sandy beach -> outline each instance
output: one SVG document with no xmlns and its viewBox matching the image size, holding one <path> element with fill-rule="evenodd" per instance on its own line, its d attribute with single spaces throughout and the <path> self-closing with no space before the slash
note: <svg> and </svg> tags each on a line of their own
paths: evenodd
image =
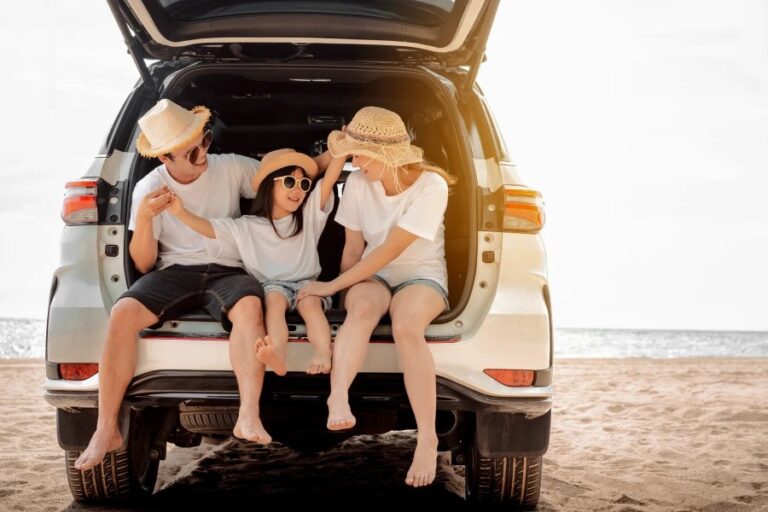
<svg viewBox="0 0 768 512">
<path fill-rule="evenodd" d="M 556 395 L 551 443 L 545 459 L 540 511 L 741 511 L 768 510 L 768 359 L 606 359 L 602 360 L 558 360 L 556 366 Z M 194 510 L 248 508 L 265 505 L 280 505 L 306 509 L 333 504 L 420 505 L 464 509 L 462 467 L 454 468 L 441 461 L 437 483 L 427 489 L 411 490 L 401 483 L 415 442 L 412 433 L 391 433 L 383 436 L 354 438 L 333 451 L 305 456 L 278 445 L 259 449 L 233 442 L 182 449 L 169 446 L 167 459 L 162 463 L 154 497 L 136 510 L 161 510 L 173 507 Z M 42 399 L 43 365 L 40 360 L 1 360 L 0 373 L 0 510 L 83 510 L 72 500 L 65 477 L 62 451 L 57 445 L 54 410 Z"/>
</svg>

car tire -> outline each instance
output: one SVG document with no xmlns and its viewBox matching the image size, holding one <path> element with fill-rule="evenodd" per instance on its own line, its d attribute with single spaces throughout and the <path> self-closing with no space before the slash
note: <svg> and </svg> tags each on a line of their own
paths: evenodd
<svg viewBox="0 0 768 512">
<path fill-rule="evenodd" d="M 472 446 L 466 463 L 465 474 L 465 491 L 467 501 L 472 504 L 505 505 L 505 509 L 531 510 L 536 508 L 540 493 L 543 456 L 519 457 L 504 457 L 484 458 L 480 457 L 476 449 Z"/>
<path fill-rule="evenodd" d="M 156 482 L 160 459 L 160 454 L 155 446 L 155 439 L 157 432 L 157 422 L 151 421 L 153 417 L 144 418 L 140 415 L 134 414 L 132 420 L 126 448 L 108 453 L 100 464 L 88 470 L 80 470 L 73 467 L 82 450 L 65 450 L 65 461 L 69 487 L 76 502 L 86 504 L 97 504 L 107 502 L 135 500 L 151 496 Z"/>
</svg>

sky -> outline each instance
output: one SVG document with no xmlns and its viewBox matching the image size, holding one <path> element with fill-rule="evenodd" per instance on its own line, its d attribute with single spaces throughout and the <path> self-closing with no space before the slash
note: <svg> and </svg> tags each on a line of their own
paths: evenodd
<svg viewBox="0 0 768 512">
<path fill-rule="evenodd" d="M 557 327 L 730 330 L 768 330 L 768 210 L 763 199 L 768 191 L 768 2 L 756 0 L 603 0 L 502 0 L 478 79 L 504 135 L 509 152 L 528 185 L 544 193 L 548 221 L 542 233 L 546 246 L 555 322 Z M 121 105 L 138 76 L 106 4 L 87 0 L 15 2 L 0 19 L 0 55 L 5 68 L 0 86 L 5 122 L 0 125 L 0 241 L 0 317 L 45 318 L 50 279 L 59 262 L 58 241 L 63 225 L 59 216 L 64 183 L 84 175 Z"/>
</svg>

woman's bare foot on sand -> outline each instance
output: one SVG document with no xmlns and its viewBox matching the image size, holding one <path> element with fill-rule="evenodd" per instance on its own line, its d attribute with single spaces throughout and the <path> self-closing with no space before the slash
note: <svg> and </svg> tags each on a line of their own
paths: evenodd
<svg viewBox="0 0 768 512">
<path fill-rule="evenodd" d="M 85 471 L 92 468 L 101 463 L 107 453 L 119 449 L 124 442 L 117 426 L 113 428 L 100 430 L 98 429 L 94 433 L 87 447 L 74 463 L 74 468 Z"/>
<path fill-rule="evenodd" d="M 331 369 L 331 364 L 332 352 L 329 346 L 326 350 L 316 349 L 313 357 L 306 371 L 309 374 L 328 374 Z"/>
<path fill-rule="evenodd" d="M 278 375 L 283 376 L 287 373 L 286 358 L 286 351 L 285 344 L 274 344 L 268 335 L 263 338 L 259 338 L 255 344 L 257 359 L 265 365 L 271 368 Z"/>
<path fill-rule="evenodd" d="M 411 465 L 406 476 L 405 483 L 413 487 L 421 487 L 429 485 L 434 481 L 436 472 L 438 439 L 436 435 L 432 434 L 423 437 L 417 434 L 417 445 Z"/>
<path fill-rule="evenodd" d="M 327 401 L 329 412 L 327 423 L 327 428 L 330 430 L 343 430 L 352 428 L 356 424 L 356 419 L 352 413 L 346 397 L 338 397 L 330 396 Z"/>
<path fill-rule="evenodd" d="M 244 414 L 240 413 L 236 424 L 233 429 L 233 435 L 237 438 L 254 442 L 264 445 L 271 443 L 272 439 L 263 426 L 257 412 L 255 415 Z"/>
</svg>

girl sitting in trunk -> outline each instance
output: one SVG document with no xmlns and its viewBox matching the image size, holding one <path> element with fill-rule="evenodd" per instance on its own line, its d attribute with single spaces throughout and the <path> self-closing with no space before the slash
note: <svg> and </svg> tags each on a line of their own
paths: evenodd
<svg viewBox="0 0 768 512">
<path fill-rule="evenodd" d="M 296 298 L 298 290 L 307 282 L 317 278 L 321 270 L 317 248 L 318 241 L 333 207 L 333 189 L 344 165 L 345 157 L 335 158 L 329 166 L 323 178 L 318 180 L 313 191 L 309 193 L 318 171 L 317 165 L 311 157 L 287 148 L 273 151 L 265 155 L 252 182 L 256 194 L 250 214 L 236 219 L 228 218 L 209 220 L 197 216 L 186 210 L 178 196 L 173 197 L 169 211 L 191 228 L 206 237 L 206 248 L 213 255 L 230 254 L 242 260 L 246 271 L 261 282 L 265 293 L 267 337 L 256 341 L 257 358 L 280 375 L 286 375 L 286 347 L 288 340 L 288 329 L 285 317 L 286 311 L 297 310 L 306 324 L 308 338 L 315 350 L 306 372 L 310 374 L 329 373 L 331 366 L 331 330 L 324 313 L 331 305 L 330 297 L 315 297 L 298 302 Z"/>
<path fill-rule="evenodd" d="M 348 287 L 345 303 L 347 315 L 335 339 L 327 427 L 332 430 L 349 429 L 357 422 L 348 403 L 348 390 L 363 364 L 370 336 L 384 314 L 389 312 L 395 345 L 404 376 L 405 386 L 415 417 L 418 430 L 416 452 L 405 480 L 407 484 L 417 487 L 430 484 L 435 478 L 438 439 L 435 430 L 436 402 L 436 381 L 433 360 L 425 339 L 425 332 L 431 321 L 448 307 L 443 220 L 448 198 L 448 188 L 455 180 L 443 170 L 426 164 L 421 149 L 412 145 L 408 131 L 398 115 L 382 108 L 366 107 L 357 112 L 345 132 L 335 131 L 328 137 L 329 150 L 335 158 L 353 155 L 353 164 L 361 170 L 348 177 L 335 220 L 346 227 L 346 240 L 341 263 L 342 274 L 330 282 L 310 282 L 299 293 L 299 303 L 317 296 L 330 296 Z"/>
</svg>

